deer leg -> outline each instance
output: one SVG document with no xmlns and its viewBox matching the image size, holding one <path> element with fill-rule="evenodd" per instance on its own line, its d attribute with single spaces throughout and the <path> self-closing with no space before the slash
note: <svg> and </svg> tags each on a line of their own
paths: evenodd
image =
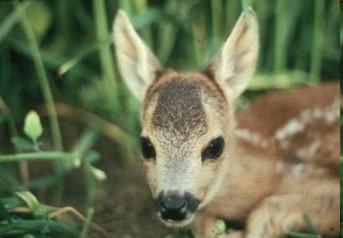
<svg viewBox="0 0 343 238">
<path fill-rule="evenodd" d="M 204 214 L 199 214 L 196 218 L 195 223 L 194 221 L 195 231 L 195 237 L 200 238 L 214 238 L 218 236 L 218 229 L 216 225 L 216 218 L 210 215 L 203 213 Z"/>
<path fill-rule="evenodd" d="M 247 222 L 247 228 L 245 238 L 279 238 L 289 231 L 299 231 L 308 229 L 308 225 L 305 218 L 306 213 L 318 231 L 320 233 L 331 236 L 339 234 L 339 185 L 328 189 L 327 184 L 326 187 L 319 186 L 314 190 L 309 193 L 301 195 L 285 195 L 273 196 L 265 199 L 250 215 Z"/>
<path fill-rule="evenodd" d="M 243 232 L 239 231 L 236 231 L 223 235 L 224 236 L 220 238 L 242 238 L 244 237 Z"/>
</svg>

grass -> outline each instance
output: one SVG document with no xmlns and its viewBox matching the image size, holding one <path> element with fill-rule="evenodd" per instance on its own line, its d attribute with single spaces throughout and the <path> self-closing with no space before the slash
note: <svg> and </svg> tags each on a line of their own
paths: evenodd
<svg viewBox="0 0 343 238">
<path fill-rule="evenodd" d="M 337 31 L 343 32 L 342 19 L 337 1 L 307 0 L 302 1 L 292 0 L 251 1 L 245 0 L 192 0 L 188 1 L 174 0 L 159 1 L 155 0 L 117 1 L 92 0 L 82 1 L 26 1 L 0 1 L 0 143 L 0 175 L 0 236 L 15 237 L 84 237 L 97 226 L 92 223 L 99 184 L 106 178 L 106 174 L 96 167 L 101 155 L 93 148 L 103 134 L 114 143 L 114 152 L 121 163 L 128 167 L 136 162 L 137 138 L 139 131 L 138 104 L 119 78 L 114 57 L 111 36 L 111 26 L 114 15 L 119 8 L 126 10 L 138 31 L 164 64 L 188 71 L 205 66 L 218 49 L 242 10 L 252 4 L 259 18 L 261 34 L 261 49 L 259 67 L 249 89 L 257 93 L 280 88 L 292 88 L 300 85 L 316 83 L 339 78 L 340 52 L 337 46 L 342 44 L 342 37 L 337 39 Z M 82 175 L 79 179 L 84 189 L 85 203 L 80 205 L 86 217 L 81 216 L 76 210 L 70 209 L 51 208 L 29 191 L 37 188 L 48 191 L 58 185 L 52 193 L 56 206 L 69 195 L 62 192 L 66 177 L 73 170 L 80 170 Z M 36 110 L 39 116 L 42 133 L 35 139 L 23 129 L 19 129 L 29 110 Z M 33 178 L 29 164 L 35 161 L 51 163 L 55 166 L 56 172 L 45 177 Z M 81 127 L 81 133 L 69 140 L 67 131 L 62 122 L 68 119 L 74 121 Z M 288 237 L 321 237 L 310 227 L 311 234 L 290 233 Z M 68 219 L 61 219 L 53 214 L 66 210 Z M 100 228 L 96 232 L 104 233 Z"/>
<path fill-rule="evenodd" d="M 109 35 L 110 37 L 107 21 L 107 17 L 105 11 L 105 0 L 93 0 L 94 17 L 95 21 L 96 37 L 97 42 L 100 42 L 98 49 L 99 49 L 99 59 L 101 64 L 101 68 L 103 80 L 103 88 L 105 93 L 108 100 L 107 110 L 111 112 L 111 118 L 114 119 L 116 115 L 119 108 L 118 101 L 118 92 L 117 83 L 115 75 L 112 51 L 110 41 L 108 41 Z"/>
<path fill-rule="evenodd" d="M 21 19 L 22 26 L 30 48 L 33 59 L 34 64 L 37 74 L 37 78 L 39 82 L 46 106 L 49 117 L 50 124 L 51 128 L 52 139 L 55 150 L 63 150 L 62 140 L 59 123 L 57 119 L 57 114 L 54 105 L 54 101 L 50 87 L 48 78 L 46 73 L 44 67 L 40 54 L 38 44 L 34 35 L 34 33 L 30 23 L 27 19 L 25 14 L 26 13 L 22 12 Z M 21 9 L 17 9 L 18 13 Z"/>
</svg>

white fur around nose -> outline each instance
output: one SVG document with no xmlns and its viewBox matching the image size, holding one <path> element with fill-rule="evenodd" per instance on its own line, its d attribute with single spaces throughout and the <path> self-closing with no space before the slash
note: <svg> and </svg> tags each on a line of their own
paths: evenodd
<svg viewBox="0 0 343 238">
<path fill-rule="evenodd" d="M 192 192 L 192 184 L 194 180 L 194 176 L 197 172 L 196 164 L 195 161 L 197 160 L 190 158 L 175 158 L 171 158 L 162 160 L 157 162 L 158 182 L 158 191 L 176 191 L 181 193 L 188 192 Z"/>
</svg>

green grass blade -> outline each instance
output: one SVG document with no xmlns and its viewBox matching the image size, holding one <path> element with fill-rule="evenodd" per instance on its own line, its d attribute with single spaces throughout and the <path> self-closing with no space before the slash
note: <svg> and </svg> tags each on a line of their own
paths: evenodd
<svg viewBox="0 0 343 238">
<path fill-rule="evenodd" d="M 322 65 L 323 45 L 324 47 L 323 43 L 324 37 L 323 39 L 324 31 L 324 21 L 326 17 L 325 14 L 325 1 L 321 0 L 315 0 L 314 7 L 314 22 L 312 47 L 311 58 L 311 71 L 312 81 L 314 82 L 318 82 Z"/>
<path fill-rule="evenodd" d="M 39 82 L 46 104 L 46 108 L 48 112 L 54 148 L 57 150 L 62 150 L 63 148 L 62 139 L 59 122 L 58 122 L 56 110 L 54 105 L 54 101 L 50 87 L 48 78 L 41 58 L 38 44 L 35 38 L 34 33 L 32 27 L 29 22 L 26 18 L 25 12 L 22 12 L 21 17 L 22 15 L 21 23 L 32 53 L 33 57 L 34 64 L 37 74 L 37 78 Z M 16 10 L 22 4 L 15 4 Z"/>
<path fill-rule="evenodd" d="M 9 15 L 0 25 L 0 43 L 7 35 L 15 25 L 16 23 L 20 21 L 22 15 L 31 3 L 30 1 L 25 1 L 27 2 L 24 2 L 19 6 L 11 13 Z"/>
<path fill-rule="evenodd" d="M 54 152 L 36 152 L 24 153 L 12 154 L 0 155 L 0 163 L 9 162 L 21 161 L 26 160 L 24 161 L 41 160 L 53 160 L 51 161 L 58 160 L 78 160 L 79 158 L 74 155 L 70 153 L 61 152 L 57 151 L 52 151 Z"/>
<path fill-rule="evenodd" d="M 108 110 L 111 114 L 111 119 L 115 121 L 116 114 L 116 110 L 117 112 L 119 106 L 118 103 L 118 88 L 114 69 L 114 65 L 112 52 L 110 43 L 105 43 L 110 35 L 108 28 L 105 9 L 106 9 L 104 0 L 93 0 L 93 6 L 95 22 L 95 28 L 98 42 L 105 42 L 99 46 L 99 54 L 102 72 L 103 81 L 106 97 L 109 103 L 108 106 Z"/>
<path fill-rule="evenodd" d="M 87 233 L 90 227 L 91 223 L 94 213 L 94 209 L 92 208 L 91 208 L 87 210 L 86 222 L 85 220 L 81 233 L 79 237 L 81 238 L 85 238 L 87 237 Z"/>
</svg>

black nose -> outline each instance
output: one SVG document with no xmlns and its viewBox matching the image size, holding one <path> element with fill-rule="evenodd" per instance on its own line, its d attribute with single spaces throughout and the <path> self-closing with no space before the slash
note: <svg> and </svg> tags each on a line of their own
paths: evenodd
<svg viewBox="0 0 343 238">
<path fill-rule="evenodd" d="M 177 221 L 185 219 L 187 211 L 187 206 L 185 197 L 175 192 L 169 192 L 167 193 L 161 193 L 158 199 L 157 204 L 157 208 L 161 214 L 162 219 L 167 220 L 171 219 Z"/>
<path fill-rule="evenodd" d="M 183 220 L 186 218 L 187 212 L 194 212 L 199 202 L 194 197 L 187 193 L 185 194 L 181 194 L 177 192 L 171 192 L 163 193 L 162 191 L 158 197 L 156 205 L 157 210 L 161 213 L 161 218 L 165 220 L 171 220 L 178 221 Z"/>
</svg>

